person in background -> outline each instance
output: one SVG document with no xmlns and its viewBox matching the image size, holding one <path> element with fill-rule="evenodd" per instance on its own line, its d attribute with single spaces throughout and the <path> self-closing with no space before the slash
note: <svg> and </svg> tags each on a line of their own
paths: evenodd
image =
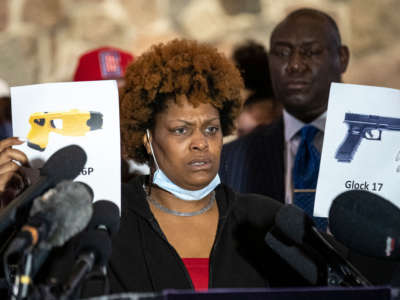
<svg viewBox="0 0 400 300">
<path fill-rule="evenodd" d="M 243 44 L 236 46 L 233 51 L 232 57 L 236 65 L 240 71 L 245 83 L 245 88 L 243 91 L 243 108 L 237 120 L 237 135 L 240 136 L 250 133 L 253 129 L 262 124 L 269 124 L 279 118 L 282 113 L 282 106 L 275 98 L 273 94 L 269 72 L 268 53 L 263 45 L 253 40 L 249 40 Z"/>
<path fill-rule="evenodd" d="M 334 20 L 324 12 L 315 9 L 303 8 L 294 11 L 275 27 L 270 38 L 269 66 L 275 96 L 282 104 L 284 108 L 283 118 L 272 124 L 259 127 L 252 133 L 229 144 L 225 144 L 222 151 L 220 173 L 222 182 L 241 192 L 264 194 L 285 203 L 293 203 L 303 208 L 306 213 L 312 215 L 314 195 L 319 166 L 319 157 L 321 152 L 329 93 L 331 82 L 341 82 L 349 61 L 349 49 L 341 43 L 339 30 Z M 377 285 L 388 284 L 395 279 L 394 270 L 400 264 L 389 261 L 385 261 L 364 256 L 349 250 L 347 256 L 349 261 L 357 267 L 372 283 Z M 327 224 L 325 218 L 314 218 L 319 229 L 325 231 Z"/>
<path fill-rule="evenodd" d="M 237 119 L 237 129 L 236 133 L 238 137 L 248 134 L 254 130 L 258 126 L 272 123 L 280 117 L 282 113 L 282 109 L 281 105 L 276 101 L 269 99 L 260 97 L 256 94 L 252 94 L 247 98 L 243 104 L 242 110 Z"/>
<path fill-rule="evenodd" d="M 12 135 L 11 111 L 11 105 L 10 90 L 8 84 L 2 79 L 0 79 L 0 140 L 13 136 Z"/>
<path fill-rule="evenodd" d="M 127 66 L 134 60 L 134 56 L 130 53 L 114 47 L 105 46 L 99 48 L 93 49 L 81 55 L 78 62 L 73 78 L 74 81 L 112 80 L 113 79 L 117 80 L 118 87 L 122 87 L 124 83 L 124 76 Z"/>
<path fill-rule="evenodd" d="M 79 59 L 73 78 L 74 81 L 112 80 L 117 80 L 118 88 L 122 88 L 124 85 L 124 76 L 126 69 L 130 63 L 134 61 L 134 56 L 130 53 L 115 47 L 106 46 L 104 47 L 96 48 L 82 54 Z M 128 181 L 137 175 L 150 173 L 147 164 L 139 164 L 133 160 L 123 160 L 121 162 L 121 178 L 122 182 Z"/>
<path fill-rule="evenodd" d="M 31 183 L 22 170 L 20 166 L 28 167 L 29 165 L 27 156 L 21 151 L 17 149 L 13 149 L 12 146 L 19 145 L 24 142 L 15 137 L 0 140 L 0 210 L 5 207 Z"/>
<path fill-rule="evenodd" d="M 21 166 L 28 166 L 28 160 L 25 154 L 17 149 L 13 149 L 12 146 L 21 144 L 24 142 L 12 136 L 11 109 L 11 105 L 10 90 L 8 85 L 4 80 L 0 79 L 0 210 L 6 206 L 29 185 L 29 180 L 22 171 Z"/>
<path fill-rule="evenodd" d="M 339 30 L 334 20 L 324 12 L 314 9 L 302 8 L 291 13 L 275 27 L 270 38 L 269 69 L 275 97 L 284 106 L 283 117 L 269 125 L 261 126 L 250 134 L 224 146 L 222 153 L 220 173 L 222 181 L 237 191 L 267 195 L 284 203 L 293 203 L 304 209 L 306 213 L 313 215 L 314 197 L 324 130 L 330 86 L 331 82 L 340 82 L 349 62 L 349 50 L 341 41 Z M 321 230 L 326 230 L 326 218 L 314 218 Z"/>
</svg>

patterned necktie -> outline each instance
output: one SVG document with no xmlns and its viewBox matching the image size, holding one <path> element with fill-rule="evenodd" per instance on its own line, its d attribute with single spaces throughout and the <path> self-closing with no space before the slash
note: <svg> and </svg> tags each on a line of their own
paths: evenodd
<svg viewBox="0 0 400 300">
<path fill-rule="evenodd" d="M 307 190 L 316 188 L 320 161 L 320 153 L 315 147 L 313 143 L 315 135 L 320 131 L 315 127 L 310 125 L 307 125 L 302 128 L 300 132 L 301 136 L 301 140 L 295 159 L 292 176 L 295 192 L 294 191 L 293 203 L 304 210 L 308 215 L 312 217 L 316 225 L 319 230 L 326 231 L 327 225 L 327 218 L 313 217 L 314 202 L 315 195 L 315 191 L 304 191 Z M 303 191 L 295 191 L 297 190 L 305 190 Z"/>
</svg>

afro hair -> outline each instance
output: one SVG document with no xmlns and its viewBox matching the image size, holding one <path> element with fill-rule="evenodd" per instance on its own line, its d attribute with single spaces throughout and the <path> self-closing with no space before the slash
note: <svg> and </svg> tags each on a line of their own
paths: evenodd
<svg viewBox="0 0 400 300">
<path fill-rule="evenodd" d="M 133 159 L 140 163 L 149 162 L 149 156 L 143 144 L 143 137 L 147 129 L 153 129 L 156 114 L 162 112 L 166 107 L 166 101 L 171 99 L 177 102 L 177 96 L 185 95 L 190 103 L 196 107 L 199 103 L 210 103 L 219 111 L 222 133 L 228 136 L 234 129 L 234 121 L 240 111 L 241 103 L 240 91 L 243 87 L 243 82 L 240 73 L 232 62 L 210 45 L 190 40 L 176 39 L 164 44 L 162 43 L 154 46 L 140 56 L 128 68 L 125 75 L 125 84 L 121 91 L 120 102 L 122 143 L 123 155 Z"/>
</svg>

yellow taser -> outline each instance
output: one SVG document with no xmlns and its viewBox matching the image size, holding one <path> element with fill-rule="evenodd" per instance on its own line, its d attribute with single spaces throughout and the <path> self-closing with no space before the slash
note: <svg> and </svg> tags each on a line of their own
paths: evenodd
<svg viewBox="0 0 400 300">
<path fill-rule="evenodd" d="M 103 125 L 103 114 L 99 112 L 87 111 L 81 111 L 77 109 L 72 109 L 68 111 L 56 112 L 42 112 L 34 113 L 30 116 L 29 121 L 31 128 L 27 136 L 28 142 L 28 146 L 33 149 L 40 151 L 44 151 L 46 149 L 48 142 L 48 137 L 50 132 L 54 132 L 61 135 L 68 136 L 83 136 L 88 132 L 94 130 L 101 129 Z"/>
</svg>

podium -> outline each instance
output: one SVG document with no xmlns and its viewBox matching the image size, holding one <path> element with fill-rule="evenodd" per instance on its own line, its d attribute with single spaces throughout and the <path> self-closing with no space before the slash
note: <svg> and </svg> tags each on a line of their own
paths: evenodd
<svg viewBox="0 0 400 300">
<path fill-rule="evenodd" d="M 323 287 L 303 288 L 291 288 L 279 289 L 275 288 L 255 289 L 212 289 L 203 292 L 199 292 L 184 290 L 166 290 L 158 294 L 153 294 L 149 293 L 143 294 L 128 293 L 111 295 L 89 298 L 84 298 L 87 300 L 148 300 L 152 299 L 161 300 L 294 300 L 360 300 L 393 300 L 392 295 L 392 289 L 388 286 L 381 286 L 377 287 L 362 287 L 340 288 Z"/>
</svg>

